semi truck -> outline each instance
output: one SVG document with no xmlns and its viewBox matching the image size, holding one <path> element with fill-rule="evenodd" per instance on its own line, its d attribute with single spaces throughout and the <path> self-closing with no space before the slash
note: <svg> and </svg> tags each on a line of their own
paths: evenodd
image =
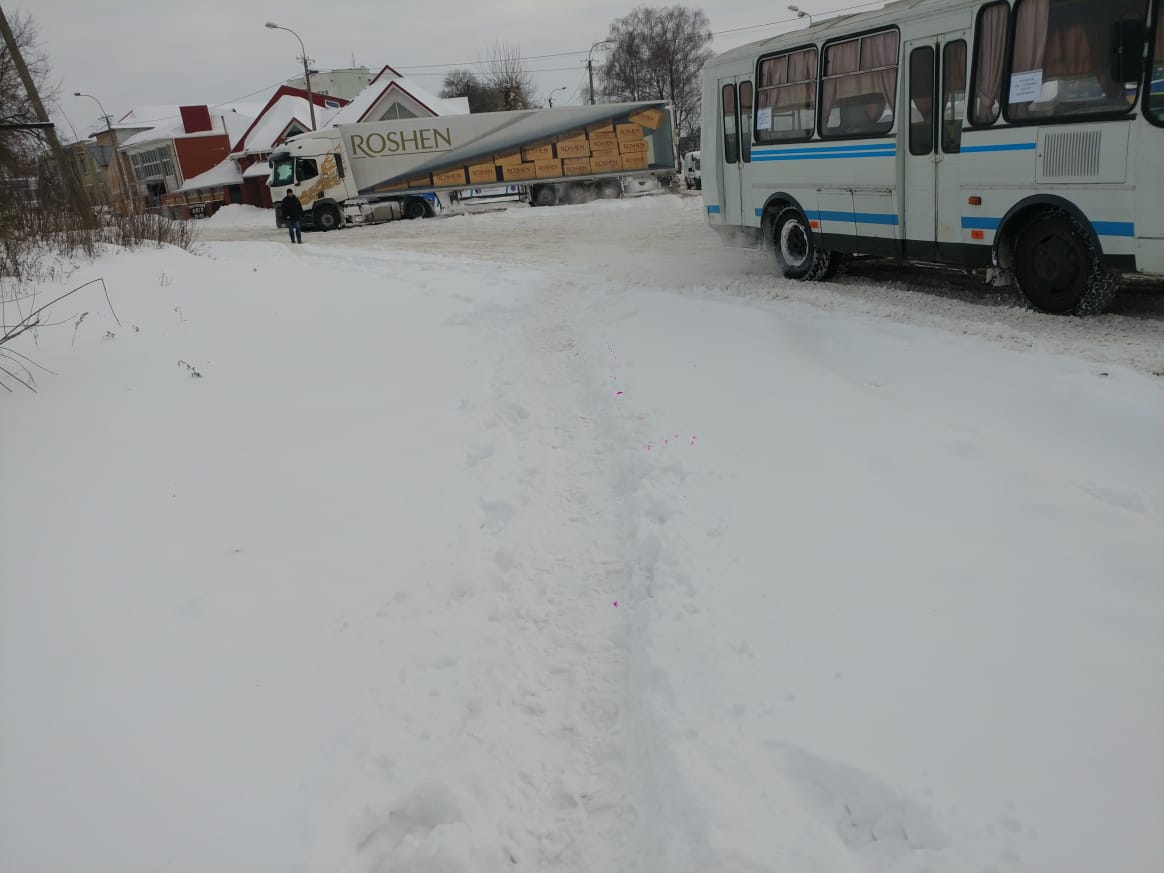
<svg viewBox="0 0 1164 873">
<path fill-rule="evenodd" d="M 278 226 L 283 227 L 280 199 L 289 188 L 303 206 L 303 226 L 322 230 L 394 220 L 429 217 L 443 207 L 442 194 L 454 199 L 484 190 L 516 191 L 519 198 L 539 207 L 574 201 L 581 196 L 613 197 L 671 185 L 676 173 L 672 112 L 665 102 L 649 101 L 392 120 L 341 125 L 292 137 L 269 158 L 271 188 Z"/>
</svg>

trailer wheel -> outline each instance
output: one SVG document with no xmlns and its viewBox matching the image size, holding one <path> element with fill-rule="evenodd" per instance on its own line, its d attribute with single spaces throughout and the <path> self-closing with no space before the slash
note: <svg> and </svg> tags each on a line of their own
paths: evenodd
<svg viewBox="0 0 1164 873">
<path fill-rule="evenodd" d="M 1037 214 L 1020 228 L 1016 234 L 1013 271 L 1018 288 L 1033 306 L 1047 313 L 1083 315 L 1101 313 L 1111 301 L 1118 289 L 1118 276 L 1104 271 L 1100 254 L 1092 238 L 1069 213 L 1055 208 Z"/>
<path fill-rule="evenodd" d="M 534 188 L 532 192 L 531 205 L 541 207 L 550 207 L 557 204 L 558 198 L 556 187 L 552 185 L 542 185 Z"/>
<path fill-rule="evenodd" d="M 611 180 L 607 179 L 599 184 L 599 197 L 605 199 L 620 199 L 623 195 L 622 183 L 617 180 Z"/>
<path fill-rule="evenodd" d="M 425 218 L 428 214 L 428 208 L 422 198 L 413 198 L 406 201 L 403 207 L 403 218 L 411 220 Z"/>
<path fill-rule="evenodd" d="M 312 219 L 315 226 L 324 232 L 335 230 L 341 225 L 341 218 L 339 212 L 334 206 L 329 205 L 317 206 L 313 211 Z"/>
<path fill-rule="evenodd" d="M 834 252 L 817 250 L 808 221 L 799 210 L 793 207 L 787 207 L 779 212 L 770 225 L 772 242 L 778 268 L 785 278 L 809 281 L 825 279 L 833 273 Z"/>
</svg>

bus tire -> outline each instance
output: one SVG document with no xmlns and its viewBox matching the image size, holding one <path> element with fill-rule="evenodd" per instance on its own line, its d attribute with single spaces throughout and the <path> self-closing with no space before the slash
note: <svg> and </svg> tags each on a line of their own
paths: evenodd
<svg viewBox="0 0 1164 873">
<path fill-rule="evenodd" d="M 834 253 L 817 249 L 809 223 L 800 210 L 794 207 L 787 207 L 780 211 L 771 224 L 771 239 L 778 269 L 785 278 L 807 281 L 823 280 L 833 273 Z"/>
<path fill-rule="evenodd" d="M 1101 313 L 1112 300 L 1118 288 L 1118 276 L 1103 270 L 1102 258 L 1093 238 L 1072 214 L 1058 209 L 1046 209 L 1035 214 L 1018 229 L 1015 239 L 1013 273 L 1017 286 L 1026 298 L 1038 310 L 1053 314 L 1087 315 Z"/>
<path fill-rule="evenodd" d="M 312 221 L 314 226 L 325 232 L 336 230 L 341 226 L 341 219 L 339 211 L 334 206 L 328 205 L 323 205 L 315 208 L 312 215 Z"/>
</svg>

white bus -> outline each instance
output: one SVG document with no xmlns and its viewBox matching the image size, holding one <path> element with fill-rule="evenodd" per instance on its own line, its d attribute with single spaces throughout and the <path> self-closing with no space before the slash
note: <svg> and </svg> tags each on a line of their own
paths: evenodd
<svg viewBox="0 0 1164 873">
<path fill-rule="evenodd" d="M 785 277 L 816 281 L 829 277 L 844 254 L 866 254 L 985 268 L 997 281 L 1014 283 L 1034 307 L 1048 312 L 1084 314 L 1102 311 L 1114 294 L 1120 273 L 1164 274 L 1164 0 L 901 0 L 879 10 L 842 17 L 722 53 L 705 66 L 702 144 L 710 159 L 702 193 L 709 223 L 729 242 L 743 237 L 770 247 Z"/>
</svg>

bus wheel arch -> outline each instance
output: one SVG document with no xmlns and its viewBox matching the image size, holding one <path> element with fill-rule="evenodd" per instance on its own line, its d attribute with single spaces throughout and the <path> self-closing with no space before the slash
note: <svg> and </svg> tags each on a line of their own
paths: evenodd
<svg viewBox="0 0 1164 873">
<path fill-rule="evenodd" d="M 1088 315 L 1101 313 L 1112 300 L 1118 288 L 1118 276 L 1104 269 L 1102 247 L 1093 226 L 1076 206 L 1065 199 L 1051 195 L 1042 195 L 1021 201 L 1009 210 L 1000 223 L 994 246 L 994 262 L 1008 273 L 1027 301 L 1038 310 L 1054 314 Z"/>
</svg>

